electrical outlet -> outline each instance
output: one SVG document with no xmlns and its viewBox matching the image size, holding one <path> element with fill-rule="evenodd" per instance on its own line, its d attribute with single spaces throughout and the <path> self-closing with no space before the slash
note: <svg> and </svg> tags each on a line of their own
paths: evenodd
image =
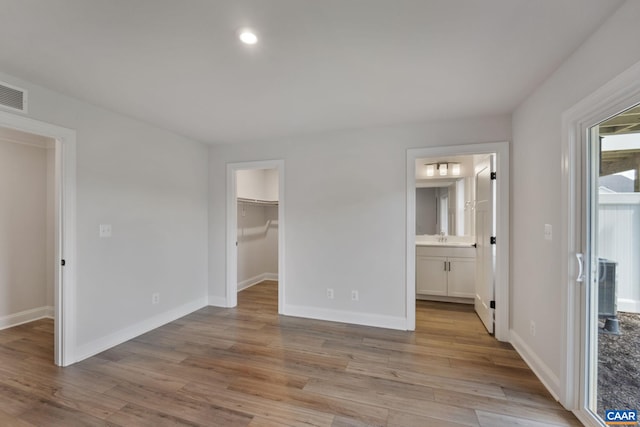
<svg viewBox="0 0 640 427">
<path fill-rule="evenodd" d="M 158 293 L 153 293 L 152 296 L 152 305 L 159 304 L 160 300 L 160 294 Z"/>
<path fill-rule="evenodd" d="M 328 299 L 334 299 L 334 290 L 331 288 L 327 288 L 326 293 Z"/>
<path fill-rule="evenodd" d="M 536 325 L 534 321 L 532 319 L 530 322 L 530 334 L 533 336 L 537 335 L 536 334 Z"/>
<path fill-rule="evenodd" d="M 359 292 L 356 290 L 352 290 L 351 295 L 351 300 L 354 301 L 358 301 L 359 299 Z"/>
</svg>

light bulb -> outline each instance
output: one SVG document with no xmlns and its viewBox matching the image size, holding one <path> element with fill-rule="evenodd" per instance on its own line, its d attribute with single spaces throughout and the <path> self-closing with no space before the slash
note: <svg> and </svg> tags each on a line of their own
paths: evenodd
<svg viewBox="0 0 640 427">
<path fill-rule="evenodd" d="M 257 43 L 258 39 L 255 33 L 250 30 L 245 29 L 240 31 L 238 36 L 241 41 L 246 44 L 252 45 Z"/>
</svg>

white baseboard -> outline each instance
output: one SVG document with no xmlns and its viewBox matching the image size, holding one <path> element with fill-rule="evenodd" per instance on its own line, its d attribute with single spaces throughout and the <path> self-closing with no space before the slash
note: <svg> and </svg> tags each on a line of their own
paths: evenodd
<svg viewBox="0 0 640 427">
<path fill-rule="evenodd" d="M 49 306 L 45 306 L 27 310 L 16 313 L 0 317 L 0 330 L 9 328 L 44 318 L 53 318 L 54 308 Z"/>
<path fill-rule="evenodd" d="M 228 307 L 227 300 L 225 297 L 210 295 L 208 297 L 208 306 L 224 307 Z"/>
<path fill-rule="evenodd" d="M 74 363 L 85 359 L 136 337 L 193 312 L 207 305 L 207 297 L 203 297 L 152 317 L 108 335 L 94 340 L 88 343 L 78 346 L 75 352 L 75 359 Z"/>
<path fill-rule="evenodd" d="M 441 296 L 426 295 L 416 294 L 416 299 L 419 300 L 446 302 L 466 304 L 474 305 L 474 299 L 472 298 L 455 297 Z"/>
<path fill-rule="evenodd" d="M 240 291 L 248 288 L 262 282 L 266 280 L 278 280 L 278 273 L 261 273 L 261 274 L 237 283 L 237 290 Z"/>
<path fill-rule="evenodd" d="M 551 394 L 556 401 L 559 401 L 560 380 L 546 364 L 539 358 L 519 335 L 512 329 L 510 332 L 510 342 L 519 354 Z"/>
<path fill-rule="evenodd" d="M 47 306 L 46 308 L 47 310 L 45 316 L 47 318 L 55 319 L 55 307 L 51 306 Z"/>
<path fill-rule="evenodd" d="M 355 312 L 305 306 L 285 305 L 283 311 L 283 315 L 321 320 L 331 321 L 369 326 L 400 330 L 407 330 L 407 319 L 404 317 L 398 317 L 372 314 L 368 313 Z"/>
</svg>

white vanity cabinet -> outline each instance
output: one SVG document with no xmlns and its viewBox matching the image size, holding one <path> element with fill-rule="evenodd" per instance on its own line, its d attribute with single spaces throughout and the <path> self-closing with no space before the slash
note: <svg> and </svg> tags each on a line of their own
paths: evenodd
<svg viewBox="0 0 640 427">
<path fill-rule="evenodd" d="M 428 295 L 444 297 L 467 298 L 475 298 L 475 247 L 422 246 L 416 246 L 416 295 Z"/>
</svg>

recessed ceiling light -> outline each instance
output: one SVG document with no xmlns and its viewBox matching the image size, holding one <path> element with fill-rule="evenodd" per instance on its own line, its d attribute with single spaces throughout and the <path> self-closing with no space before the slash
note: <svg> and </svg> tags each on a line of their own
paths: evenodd
<svg viewBox="0 0 640 427">
<path fill-rule="evenodd" d="M 246 44 L 252 45 L 257 43 L 258 39 L 255 33 L 251 30 L 247 29 L 242 29 L 244 30 L 240 30 L 238 36 L 241 41 Z"/>
</svg>

